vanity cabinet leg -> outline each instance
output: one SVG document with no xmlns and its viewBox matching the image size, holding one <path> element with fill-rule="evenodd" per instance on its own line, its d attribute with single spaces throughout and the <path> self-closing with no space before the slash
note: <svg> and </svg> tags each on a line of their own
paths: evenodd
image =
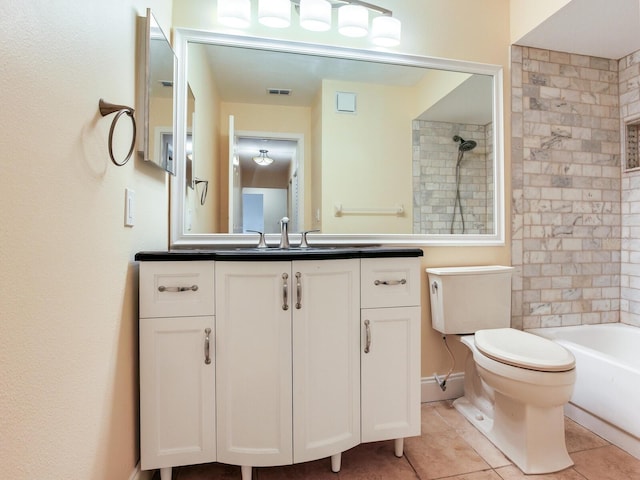
<svg viewBox="0 0 640 480">
<path fill-rule="evenodd" d="M 341 467 L 341 453 L 337 453 L 339 454 L 332 455 L 331 458 L 331 468 L 332 472 L 336 473 L 340 471 Z"/>
<path fill-rule="evenodd" d="M 394 444 L 395 456 L 399 458 L 403 456 L 404 438 L 399 438 L 394 440 Z"/>
<path fill-rule="evenodd" d="M 252 478 L 252 467 L 250 466 L 241 466 L 241 468 L 242 480 L 251 480 Z"/>
<path fill-rule="evenodd" d="M 166 467 L 160 469 L 160 479 L 163 480 L 171 480 L 172 478 L 172 467 Z"/>
</svg>

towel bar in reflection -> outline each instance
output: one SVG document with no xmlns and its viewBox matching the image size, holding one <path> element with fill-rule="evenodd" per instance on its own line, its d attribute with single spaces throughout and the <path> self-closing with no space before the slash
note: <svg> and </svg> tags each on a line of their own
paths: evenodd
<svg viewBox="0 0 640 480">
<path fill-rule="evenodd" d="M 403 216 L 405 211 L 403 205 L 398 205 L 391 207 L 345 207 L 341 204 L 334 204 L 334 216 L 339 217 L 345 215 L 371 215 L 375 216 L 380 215 Z"/>
</svg>

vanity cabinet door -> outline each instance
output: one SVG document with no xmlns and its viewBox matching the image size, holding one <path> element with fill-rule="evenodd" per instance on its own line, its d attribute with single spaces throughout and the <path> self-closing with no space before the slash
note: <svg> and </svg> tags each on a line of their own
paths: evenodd
<svg viewBox="0 0 640 480">
<path fill-rule="evenodd" d="M 335 260 L 280 262 L 217 262 L 216 271 L 217 431 L 218 461 L 245 466 L 266 466 L 296 463 L 335 455 L 360 443 L 359 259 Z"/>
<path fill-rule="evenodd" d="M 141 470 L 216 461 L 215 430 L 215 407 L 214 316 L 195 316 L 191 317 L 145 318 L 140 319 L 140 404 Z"/>
<path fill-rule="evenodd" d="M 216 266 L 216 328 L 217 420 L 218 462 L 248 466 L 272 466 L 292 463 L 292 394 L 291 321 L 292 295 L 291 262 L 218 262 Z"/>
<path fill-rule="evenodd" d="M 420 435 L 420 306 L 407 307 L 362 309 L 362 346 L 361 363 L 362 373 L 362 442 L 368 442 Z"/>
<path fill-rule="evenodd" d="M 420 295 L 420 258 L 366 258 L 361 261 L 362 280 L 361 346 L 362 390 L 362 442 L 396 439 L 396 454 L 401 456 L 402 437 L 420 435 L 420 338 L 421 318 Z"/>
<path fill-rule="evenodd" d="M 293 413 L 294 463 L 302 462 L 331 456 L 346 450 L 360 443 L 360 336 L 359 325 L 360 259 L 345 259 L 341 260 L 293 261 L 293 325 Z"/>
</svg>

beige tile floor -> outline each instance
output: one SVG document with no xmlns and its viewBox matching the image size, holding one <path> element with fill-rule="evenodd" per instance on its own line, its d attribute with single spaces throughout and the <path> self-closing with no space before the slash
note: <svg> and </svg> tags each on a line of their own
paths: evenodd
<svg viewBox="0 0 640 480">
<path fill-rule="evenodd" d="M 253 480 L 428 480 L 437 479 L 460 480 L 513 480 L 527 478 L 539 480 L 640 480 L 640 461 L 567 418 L 565 424 L 567 447 L 575 465 L 560 472 L 546 475 L 525 475 L 507 459 L 480 433 L 451 406 L 451 401 L 422 404 L 422 436 L 405 440 L 405 456 L 399 459 L 393 455 L 393 441 L 378 442 L 360 445 L 342 454 L 342 470 L 337 474 L 331 472 L 329 459 L 282 467 L 254 468 Z M 240 467 L 213 463 L 174 469 L 173 480 L 204 480 L 241 479 Z"/>
</svg>

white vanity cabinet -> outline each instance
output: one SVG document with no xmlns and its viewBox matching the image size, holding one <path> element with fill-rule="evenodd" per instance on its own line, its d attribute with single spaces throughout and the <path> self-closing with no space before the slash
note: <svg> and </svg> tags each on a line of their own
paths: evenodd
<svg viewBox="0 0 640 480">
<path fill-rule="evenodd" d="M 140 422 L 141 466 L 143 470 L 161 468 L 162 480 L 171 479 L 171 466 L 211 462 L 216 460 L 215 425 L 214 300 L 213 294 L 214 262 L 143 262 L 140 266 L 140 307 L 139 339 L 140 353 Z"/>
<path fill-rule="evenodd" d="M 251 480 L 253 466 L 285 465 L 330 457 L 333 472 L 341 469 L 341 453 L 363 442 L 394 439 L 396 455 L 402 455 L 404 437 L 420 434 L 420 249 L 329 249 L 330 253 L 298 250 L 202 252 L 141 252 L 135 256 L 140 262 L 140 381 L 141 469 L 160 469 L 162 480 L 170 480 L 174 466 L 216 461 L 241 466 L 242 480 Z"/>
<path fill-rule="evenodd" d="M 420 413 L 420 271 L 418 258 L 363 258 L 361 262 L 362 303 L 361 318 L 362 339 L 361 374 L 362 404 L 362 442 L 395 439 L 396 456 L 402 456 L 404 437 L 419 435 L 421 422 Z"/>
<path fill-rule="evenodd" d="M 218 262 L 216 268 L 216 328 L 217 418 L 218 461 L 243 466 L 243 478 L 249 478 L 251 466 L 266 466 L 296 463 L 332 456 L 334 470 L 339 470 L 339 453 L 360 443 L 360 333 L 359 329 L 360 259 L 245 262 Z"/>
</svg>

